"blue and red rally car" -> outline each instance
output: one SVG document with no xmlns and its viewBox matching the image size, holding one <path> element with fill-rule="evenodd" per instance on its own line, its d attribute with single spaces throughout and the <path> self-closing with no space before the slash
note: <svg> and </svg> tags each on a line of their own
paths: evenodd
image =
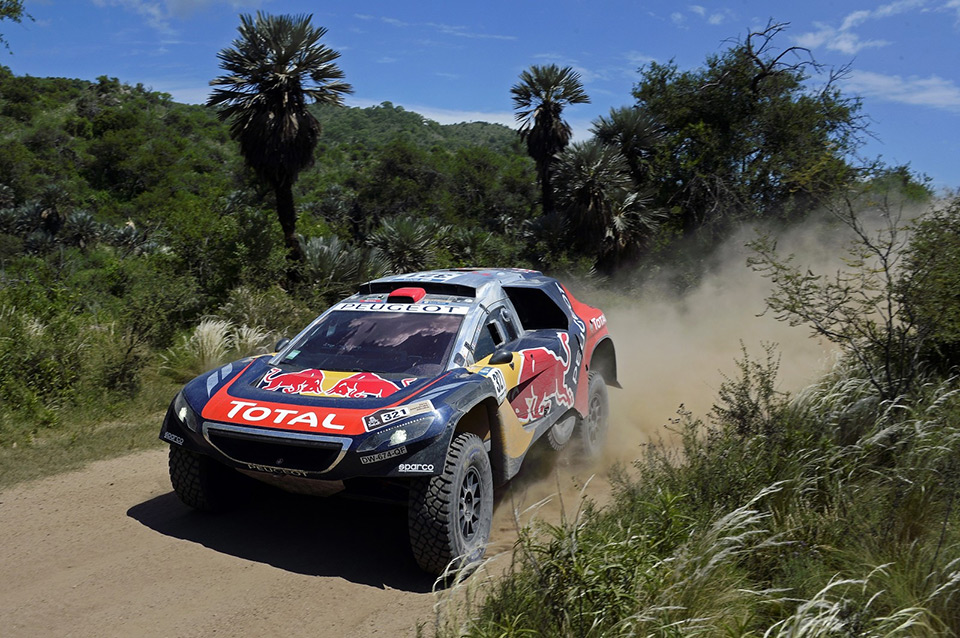
<svg viewBox="0 0 960 638">
<path fill-rule="evenodd" d="M 493 488 L 515 476 L 532 445 L 542 437 L 556 450 L 573 440 L 583 454 L 596 454 L 602 444 L 608 418 L 607 384 L 618 387 L 615 352 L 603 312 L 577 301 L 561 283 L 536 271 L 509 269 L 450 269 L 385 277 L 362 285 L 358 293 L 332 306 L 274 354 L 237 361 L 203 374 L 185 385 L 168 410 L 159 437 L 170 444 L 169 469 L 174 490 L 185 503 L 200 510 L 214 510 L 233 500 L 242 474 L 292 490 L 329 494 L 359 482 L 398 483 L 407 488 L 409 533 L 414 556 L 421 568 L 436 574 L 480 559 L 488 541 L 493 508 Z"/>
</svg>

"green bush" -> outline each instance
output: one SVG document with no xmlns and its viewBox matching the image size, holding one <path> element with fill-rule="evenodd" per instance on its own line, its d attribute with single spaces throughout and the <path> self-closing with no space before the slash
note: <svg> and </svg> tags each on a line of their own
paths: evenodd
<svg viewBox="0 0 960 638">
<path fill-rule="evenodd" d="M 945 370 L 960 364 L 960 197 L 937 209 L 916 223 L 907 253 L 904 273 L 898 285 L 910 310 L 917 332 L 929 340 L 923 347 L 925 358 Z"/>
</svg>

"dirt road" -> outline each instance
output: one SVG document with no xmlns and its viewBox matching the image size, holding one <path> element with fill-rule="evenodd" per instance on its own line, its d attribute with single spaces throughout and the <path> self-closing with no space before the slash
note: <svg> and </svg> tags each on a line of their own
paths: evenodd
<svg viewBox="0 0 960 638">
<path fill-rule="evenodd" d="M 0 495 L 0 634 L 7 638 L 49 636 L 413 636 L 418 622 L 432 620 L 431 579 L 420 574 L 406 548 L 404 510 L 333 499 L 319 500 L 283 495 L 239 513 L 213 517 L 190 512 L 170 490 L 164 449 L 93 464 L 83 470 L 11 488 Z"/>
<path fill-rule="evenodd" d="M 166 450 L 156 450 L 95 463 L 85 469 L 10 488 L 0 494 L 0 631 L 3 638 L 73 636 L 250 636 L 319 637 L 414 636 L 418 623 L 433 623 L 432 579 L 419 572 L 407 547 L 405 509 L 342 499 L 318 499 L 278 493 L 231 515 L 209 516 L 190 511 L 172 493 L 166 471 Z M 512 498 L 500 496 L 490 553 L 509 549 L 515 539 L 511 513 Z M 538 499 L 555 489 L 556 479 L 544 478 L 529 491 L 527 501 Z M 528 481 L 519 480 L 513 491 L 522 491 Z"/>
</svg>

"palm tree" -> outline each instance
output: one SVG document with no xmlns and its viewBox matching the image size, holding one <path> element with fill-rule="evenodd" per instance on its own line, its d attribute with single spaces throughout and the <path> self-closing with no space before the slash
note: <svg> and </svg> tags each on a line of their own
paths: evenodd
<svg viewBox="0 0 960 638">
<path fill-rule="evenodd" d="M 535 161 L 542 194 L 542 206 L 544 214 L 552 213 L 553 204 L 550 180 L 552 164 L 556 155 L 565 149 L 572 136 L 572 129 L 561 117 L 564 107 L 570 104 L 588 103 L 590 99 L 584 91 L 579 75 L 570 67 L 560 67 L 552 64 L 545 66 L 534 65 L 521 73 L 519 82 L 511 88 L 517 121 L 522 123 L 519 132 L 527 144 L 528 153 Z"/>
<path fill-rule="evenodd" d="M 311 26 L 311 15 L 269 15 L 258 12 L 255 18 L 247 14 L 240 16 L 239 37 L 218 53 L 221 68 L 227 73 L 211 81 L 211 85 L 216 87 L 207 102 L 208 106 L 217 106 L 220 120 L 230 120 L 230 136 L 239 141 L 241 154 L 260 179 L 272 187 L 276 200 L 276 208 L 290 260 L 301 263 L 304 255 L 296 233 L 296 216 L 292 188 L 302 170 L 312 165 L 314 151 L 320 132 L 320 124 L 307 109 L 307 102 L 342 105 L 344 94 L 352 93 L 352 86 L 342 81 L 345 73 L 333 62 L 341 55 L 319 42 L 327 29 Z"/>
<path fill-rule="evenodd" d="M 664 139 L 664 133 L 662 128 L 649 113 L 640 108 L 628 107 L 611 108 L 608 117 L 600 116 L 593 124 L 591 131 L 602 143 L 616 147 L 624 157 L 630 166 L 630 172 L 636 184 L 643 184 L 647 176 L 648 165 L 654 150 Z"/>
<path fill-rule="evenodd" d="M 645 238 L 652 234 L 662 217 L 659 212 L 650 208 L 650 198 L 636 192 L 627 161 L 615 147 L 603 144 L 597 138 L 586 142 L 573 144 L 559 156 L 556 173 L 557 193 L 560 211 L 565 215 L 581 250 L 594 256 L 597 260 L 596 265 L 605 272 L 610 272 L 640 247 Z"/>
<path fill-rule="evenodd" d="M 573 144 L 559 156 L 556 172 L 557 193 L 561 211 L 567 216 L 583 249 L 590 252 L 599 251 L 611 221 L 611 203 L 617 191 L 631 191 L 633 186 L 625 159 L 616 149 L 601 144 L 596 139 Z"/>
</svg>

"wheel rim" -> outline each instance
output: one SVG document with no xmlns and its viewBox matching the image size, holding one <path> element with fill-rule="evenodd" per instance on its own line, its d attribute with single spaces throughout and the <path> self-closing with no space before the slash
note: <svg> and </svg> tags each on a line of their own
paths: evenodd
<svg viewBox="0 0 960 638">
<path fill-rule="evenodd" d="M 483 497 L 481 479 L 479 472 L 475 467 L 469 467 L 461 484 L 459 503 L 459 526 L 464 540 L 468 541 L 472 540 L 479 530 L 481 502 Z"/>
<path fill-rule="evenodd" d="M 599 395 L 595 394 L 590 399 L 586 432 L 591 448 L 596 448 L 600 443 L 602 436 L 602 430 L 604 415 L 603 405 Z"/>
<path fill-rule="evenodd" d="M 575 427 L 575 419 L 569 418 L 554 424 L 553 429 L 557 440 L 562 443 L 566 443 L 570 439 Z"/>
</svg>

